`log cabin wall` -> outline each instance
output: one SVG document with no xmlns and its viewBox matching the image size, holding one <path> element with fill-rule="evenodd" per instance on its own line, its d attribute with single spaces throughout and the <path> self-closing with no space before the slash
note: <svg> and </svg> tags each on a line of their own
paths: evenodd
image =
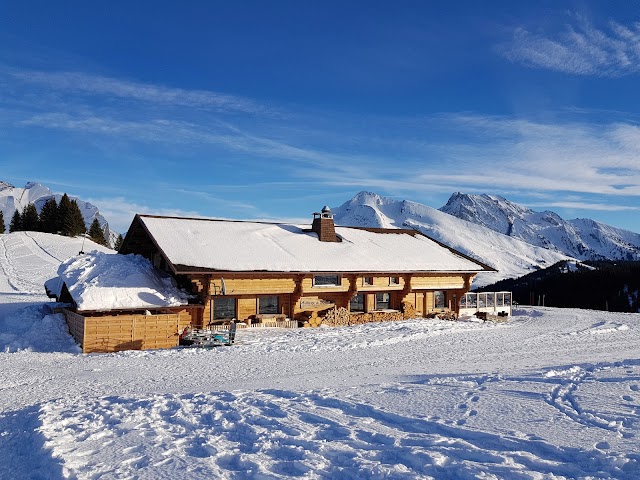
<svg viewBox="0 0 640 480">
<path fill-rule="evenodd" d="M 205 327 L 212 321 L 217 321 L 213 315 L 216 299 L 222 298 L 235 300 L 235 318 L 242 321 L 253 320 L 260 315 L 259 303 L 262 296 L 278 296 L 278 314 L 291 318 L 298 318 L 309 310 L 299 303 L 305 298 L 312 300 L 316 298 L 334 304 L 337 308 L 341 307 L 349 309 L 350 301 L 355 294 L 364 294 L 365 312 L 372 312 L 376 310 L 376 293 L 390 293 L 389 309 L 402 310 L 403 302 L 407 302 L 421 314 L 425 315 L 441 309 L 436 309 L 434 305 L 434 291 L 442 290 L 447 292 L 447 302 L 446 309 L 457 311 L 457 299 L 468 290 L 473 274 L 436 273 L 404 274 L 392 273 L 360 274 L 347 273 L 339 274 L 336 285 L 315 285 L 313 273 L 271 273 L 263 272 L 235 273 L 230 272 L 218 275 L 195 275 L 190 277 L 194 292 L 200 296 L 204 309 L 194 315 L 193 326 Z"/>
</svg>

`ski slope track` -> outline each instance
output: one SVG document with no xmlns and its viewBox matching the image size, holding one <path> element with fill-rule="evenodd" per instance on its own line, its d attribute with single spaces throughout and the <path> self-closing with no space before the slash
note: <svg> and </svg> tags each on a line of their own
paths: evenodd
<svg viewBox="0 0 640 480">
<path fill-rule="evenodd" d="M 82 355 L 67 332 L 62 315 L 44 315 L 43 303 L 47 301 L 36 287 L 40 279 L 53 277 L 58 262 L 79 252 L 78 239 L 23 233 L 0 236 L 0 478 L 5 479 L 354 479 L 504 478 L 511 479 L 640 479 L 640 314 L 520 306 L 506 323 L 491 323 L 468 317 L 456 322 L 420 319 L 336 328 L 298 329 L 239 329 L 236 346 L 211 349 L 179 349 Z"/>
</svg>

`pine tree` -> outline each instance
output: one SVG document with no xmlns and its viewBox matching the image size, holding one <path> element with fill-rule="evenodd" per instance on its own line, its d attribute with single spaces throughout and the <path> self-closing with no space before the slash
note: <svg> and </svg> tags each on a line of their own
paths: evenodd
<svg viewBox="0 0 640 480">
<path fill-rule="evenodd" d="M 5 228 L 4 217 L 2 211 L 0 211 L 0 234 L 4 234 L 5 232 Z"/>
<path fill-rule="evenodd" d="M 97 218 L 94 218 L 89 230 L 89 236 L 94 242 L 104 246 L 108 245 L 107 244 L 104 233 Z"/>
<path fill-rule="evenodd" d="M 71 202 L 69 198 L 65 192 L 62 197 L 58 205 L 57 217 L 56 228 L 56 232 L 69 237 L 69 233 L 66 226 L 71 224 Z"/>
<path fill-rule="evenodd" d="M 22 220 L 20 212 L 16 210 L 13 215 L 10 224 L 10 232 L 14 232 L 21 231 L 22 229 Z"/>
<path fill-rule="evenodd" d="M 115 242 L 113 248 L 115 249 L 113 250 L 119 251 L 121 247 L 123 242 L 123 238 L 121 234 L 118 234 L 118 235 Z"/>
<path fill-rule="evenodd" d="M 40 230 L 47 233 L 58 233 L 58 206 L 54 196 L 48 200 L 44 204 L 40 213 L 39 219 L 40 225 Z"/>
<path fill-rule="evenodd" d="M 38 231 L 39 227 L 39 218 L 37 210 L 33 203 L 29 203 L 25 208 L 22 213 L 21 222 L 21 229 L 24 231 Z"/>
<path fill-rule="evenodd" d="M 76 236 L 81 234 L 86 233 L 86 226 L 81 212 L 77 204 L 76 200 L 70 200 L 70 209 L 69 213 L 66 217 L 63 232 L 64 230 L 66 236 Z"/>
</svg>

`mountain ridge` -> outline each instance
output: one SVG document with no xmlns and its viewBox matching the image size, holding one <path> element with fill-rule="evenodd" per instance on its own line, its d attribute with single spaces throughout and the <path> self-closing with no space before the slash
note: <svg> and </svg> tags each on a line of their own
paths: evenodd
<svg viewBox="0 0 640 480">
<path fill-rule="evenodd" d="M 464 220 L 419 203 L 406 200 L 395 200 L 370 192 L 362 191 L 341 205 L 332 209 L 335 221 L 337 225 L 389 228 L 408 228 L 415 229 L 465 254 L 497 269 L 499 272 L 481 272 L 473 283 L 477 287 L 492 283 L 502 279 L 519 277 L 534 270 L 547 267 L 561 260 L 567 260 L 568 256 L 501 234 L 483 226 Z"/>
<path fill-rule="evenodd" d="M 39 214 L 46 200 L 54 198 L 58 204 L 63 195 L 54 193 L 46 186 L 36 182 L 27 182 L 24 187 L 16 187 L 8 182 L 0 181 L 0 211 L 2 211 L 7 231 L 10 220 L 16 210 L 22 212 L 29 203 L 34 203 Z M 100 225 L 105 232 L 105 236 L 112 246 L 118 234 L 111 230 L 107 220 L 100 213 L 98 207 L 75 196 L 69 196 L 70 200 L 76 200 L 88 230 L 94 217 L 97 219 Z"/>
<path fill-rule="evenodd" d="M 484 194 L 476 195 L 457 192 L 452 194 L 447 203 L 439 210 L 461 219 L 466 220 L 528 243 L 555 251 L 580 260 L 640 260 L 640 234 L 588 219 L 565 220 L 556 213 L 551 211 L 537 212 L 510 201 L 501 196 Z"/>
</svg>

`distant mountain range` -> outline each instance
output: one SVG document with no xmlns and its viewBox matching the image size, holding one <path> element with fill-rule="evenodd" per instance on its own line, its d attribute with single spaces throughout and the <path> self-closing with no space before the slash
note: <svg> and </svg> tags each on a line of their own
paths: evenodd
<svg viewBox="0 0 640 480">
<path fill-rule="evenodd" d="M 473 285 L 477 287 L 493 283 L 502 279 L 519 277 L 537 269 L 547 267 L 569 257 L 556 251 L 533 245 L 482 226 L 456 217 L 422 204 L 405 200 L 394 200 L 369 192 L 360 192 L 350 200 L 332 210 L 336 224 L 342 225 L 390 228 L 407 228 L 416 229 L 435 239 L 452 247 L 497 269 L 499 272 L 484 272 L 478 275 Z"/>
<path fill-rule="evenodd" d="M 514 203 L 500 196 L 488 195 L 471 195 L 455 192 L 440 210 L 451 215 L 483 226 L 502 234 L 582 260 L 640 260 L 640 234 L 614 227 L 588 219 L 565 220 L 552 211 L 537 212 Z"/>
<path fill-rule="evenodd" d="M 39 214 L 45 202 L 51 198 L 55 198 L 59 204 L 62 194 L 53 194 L 49 188 L 39 183 L 33 182 L 27 183 L 23 188 L 17 187 L 5 182 L 0 181 L 0 211 L 2 211 L 7 231 L 10 221 L 16 210 L 22 212 L 29 203 L 34 203 Z M 98 208 L 89 202 L 84 201 L 76 197 L 70 196 L 70 200 L 76 200 L 88 229 L 92 222 L 95 216 L 105 232 L 105 236 L 110 242 L 112 246 L 117 233 L 110 230 L 108 222 L 99 212 Z"/>
<path fill-rule="evenodd" d="M 337 224 L 344 225 L 390 228 L 413 228 L 466 254 L 496 268 L 498 273 L 481 273 L 473 286 L 478 287 L 507 278 L 516 278 L 566 259 L 640 259 L 640 235 L 590 220 L 579 220 L 565 221 L 553 212 L 537 213 L 497 196 L 453 194 L 445 206 L 438 210 L 416 202 L 390 199 L 371 192 L 360 192 L 350 200 L 332 210 Z"/>
</svg>

